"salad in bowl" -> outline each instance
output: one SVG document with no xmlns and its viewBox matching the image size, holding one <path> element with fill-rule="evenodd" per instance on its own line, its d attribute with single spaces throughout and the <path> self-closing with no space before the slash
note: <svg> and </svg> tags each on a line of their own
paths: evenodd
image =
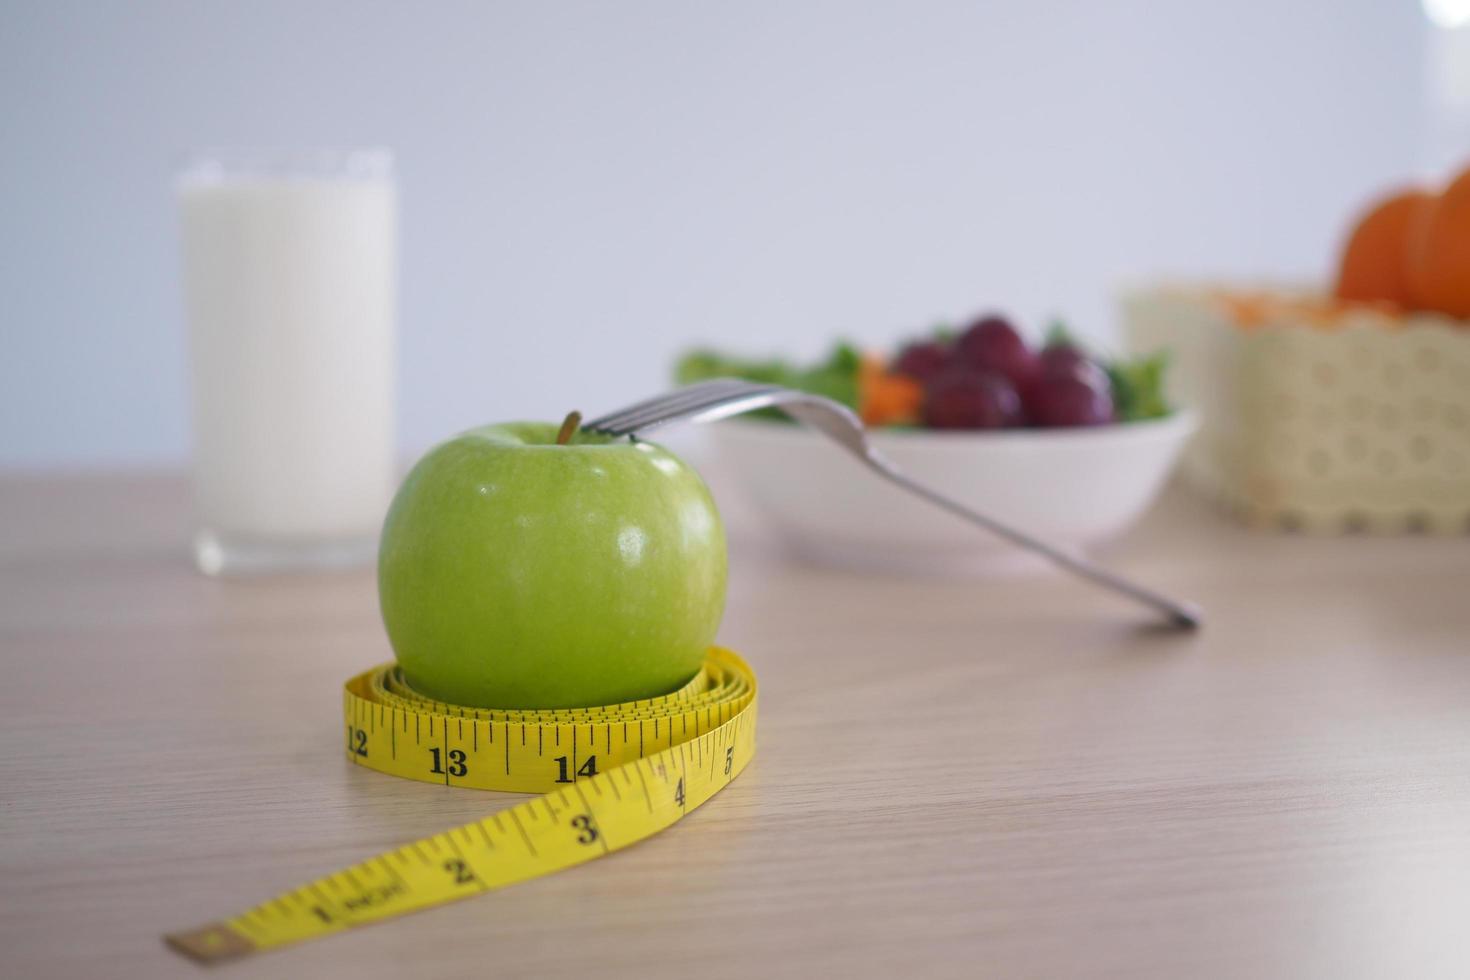
<svg viewBox="0 0 1470 980">
<path fill-rule="evenodd" d="M 703 348 L 682 356 L 674 372 L 680 384 L 732 376 L 809 391 L 848 405 L 864 420 L 876 448 L 907 473 L 993 516 L 1058 544 L 1080 548 L 1100 544 L 1130 526 L 1156 497 L 1194 427 L 1189 414 L 1172 410 L 1164 398 L 1165 356 L 1112 360 L 1099 359 L 1055 325 L 1040 348 L 1029 345 L 1009 319 L 990 313 L 959 331 L 940 329 L 902 344 L 890 354 L 864 352 L 842 341 L 821 362 L 800 366 L 780 359 L 750 360 Z M 781 542 L 797 556 L 823 563 L 920 574 L 1031 566 L 1030 557 L 868 475 L 856 461 L 774 409 L 712 425 L 709 434 L 722 469 L 773 526 Z"/>
</svg>

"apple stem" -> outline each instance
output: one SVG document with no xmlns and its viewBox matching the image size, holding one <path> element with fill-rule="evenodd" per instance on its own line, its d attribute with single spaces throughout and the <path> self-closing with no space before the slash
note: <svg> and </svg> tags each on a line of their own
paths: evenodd
<svg viewBox="0 0 1470 980">
<path fill-rule="evenodd" d="M 571 411 L 565 418 L 555 440 L 557 445 L 566 445 L 579 428 L 582 418 L 581 413 L 577 411 Z"/>
</svg>

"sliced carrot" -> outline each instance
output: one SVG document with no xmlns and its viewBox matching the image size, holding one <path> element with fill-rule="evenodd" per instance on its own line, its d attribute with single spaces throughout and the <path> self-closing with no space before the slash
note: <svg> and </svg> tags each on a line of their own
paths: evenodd
<svg viewBox="0 0 1470 980">
<path fill-rule="evenodd" d="M 883 358 L 870 354 L 864 356 L 859 369 L 859 413 L 865 424 L 872 426 L 917 423 L 923 396 L 922 386 L 914 379 L 888 371 Z"/>
</svg>

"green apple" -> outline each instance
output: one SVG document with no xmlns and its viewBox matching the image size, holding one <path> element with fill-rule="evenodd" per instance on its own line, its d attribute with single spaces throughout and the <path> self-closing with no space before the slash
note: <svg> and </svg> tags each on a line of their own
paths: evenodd
<svg viewBox="0 0 1470 980">
<path fill-rule="evenodd" d="M 713 501 L 698 473 L 656 444 L 571 431 L 572 419 L 560 434 L 552 423 L 509 423 L 473 429 L 435 447 L 414 466 L 391 504 L 381 538 L 378 571 L 381 610 L 391 644 L 411 686 L 427 696 L 453 703 L 483 707 L 542 708 L 593 706 L 655 696 L 677 689 L 697 672 L 722 616 L 727 582 L 724 529 Z"/>
</svg>

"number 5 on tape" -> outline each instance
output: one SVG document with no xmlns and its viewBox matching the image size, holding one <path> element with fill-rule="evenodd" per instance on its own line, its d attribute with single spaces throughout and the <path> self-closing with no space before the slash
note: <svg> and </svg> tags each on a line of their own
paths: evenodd
<svg viewBox="0 0 1470 980">
<path fill-rule="evenodd" d="M 620 849 L 672 825 L 728 784 L 750 760 L 755 747 L 756 677 L 743 660 L 728 650 L 712 648 L 700 673 L 683 688 L 665 697 L 605 707 L 556 711 L 504 711 L 458 707 L 429 700 L 413 692 L 395 666 L 380 667 L 349 680 L 344 693 L 347 756 L 353 763 L 407 778 L 459 786 L 544 794 L 472 823 L 406 845 L 294 889 L 231 918 L 164 937 L 172 948 L 200 962 L 225 960 L 375 922 L 544 875 Z"/>
</svg>

